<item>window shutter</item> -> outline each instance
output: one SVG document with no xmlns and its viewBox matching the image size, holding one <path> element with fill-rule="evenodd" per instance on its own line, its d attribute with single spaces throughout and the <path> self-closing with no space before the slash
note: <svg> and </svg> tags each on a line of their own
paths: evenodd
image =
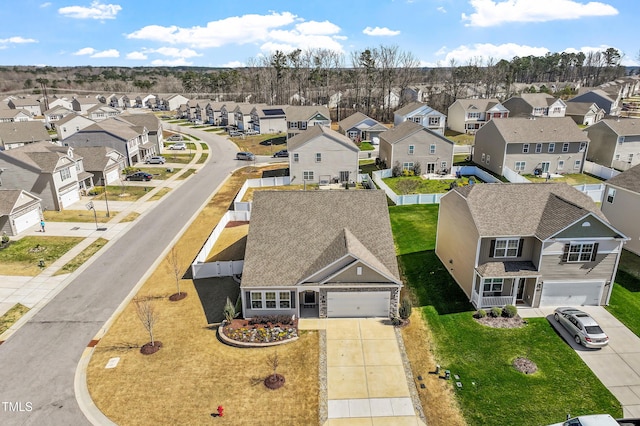
<svg viewBox="0 0 640 426">
<path fill-rule="evenodd" d="M 289 292 L 291 293 L 290 300 L 291 298 L 291 308 L 296 308 L 296 292 L 294 291 Z"/>
<path fill-rule="evenodd" d="M 594 245 L 592 255 L 590 261 L 594 261 L 596 260 L 597 252 L 599 244 L 600 243 L 594 243 Z"/>
<path fill-rule="evenodd" d="M 570 244 L 565 244 L 561 262 L 567 262 L 569 254 L 570 246 Z"/>
<path fill-rule="evenodd" d="M 490 258 L 494 257 L 495 247 L 496 241 L 497 240 L 493 239 L 490 244 L 490 251 L 489 256 Z"/>
<path fill-rule="evenodd" d="M 524 240 L 522 237 L 519 242 L 518 250 L 517 255 L 517 257 L 521 257 L 522 256 Z"/>
<path fill-rule="evenodd" d="M 247 291 L 245 293 L 245 306 L 247 309 L 251 309 L 251 300 L 250 293 L 251 292 Z"/>
</svg>

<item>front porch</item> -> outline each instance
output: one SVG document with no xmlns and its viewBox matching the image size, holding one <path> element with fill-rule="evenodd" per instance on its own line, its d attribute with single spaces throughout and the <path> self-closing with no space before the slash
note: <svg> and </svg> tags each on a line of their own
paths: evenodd
<svg viewBox="0 0 640 426">
<path fill-rule="evenodd" d="M 502 307 L 506 305 L 534 306 L 536 292 L 540 275 L 536 274 L 534 265 L 530 262 L 491 262 L 476 268 L 474 284 L 471 295 L 471 303 L 478 309 L 497 307 Z"/>
</svg>

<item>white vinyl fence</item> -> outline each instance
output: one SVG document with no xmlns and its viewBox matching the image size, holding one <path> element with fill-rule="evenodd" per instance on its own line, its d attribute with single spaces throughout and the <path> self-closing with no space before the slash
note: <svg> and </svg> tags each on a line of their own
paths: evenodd
<svg viewBox="0 0 640 426">
<path fill-rule="evenodd" d="M 584 161 L 583 171 L 585 172 L 599 177 L 603 179 L 609 179 L 621 173 L 614 169 L 608 168 L 604 166 L 594 163 L 590 161 Z"/>
<path fill-rule="evenodd" d="M 199 252 L 191 266 L 193 279 L 198 279 L 225 276 L 231 276 L 241 274 L 243 268 L 244 260 L 205 262 L 208 256 L 227 224 L 232 221 L 250 221 L 250 211 L 227 211 L 220 221 L 213 230 L 205 243 Z"/>
<path fill-rule="evenodd" d="M 503 170 L 503 176 L 512 183 L 531 183 L 531 181 L 530 181 L 516 172 L 509 168 L 505 166 Z"/>
<path fill-rule="evenodd" d="M 575 185 L 573 187 L 591 197 L 594 202 L 602 202 L 605 186 L 604 184 L 583 184 L 579 185 Z"/>
<path fill-rule="evenodd" d="M 249 188 L 254 187 L 263 187 L 282 186 L 290 184 L 290 176 L 286 176 L 282 177 L 276 177 L 256 179 L 250 179 L 246 180 L 234 200 L 234 211 L 250 211 L 251 206 L 251 202 L 243 202 L 241 201 Z"/>
</svg>

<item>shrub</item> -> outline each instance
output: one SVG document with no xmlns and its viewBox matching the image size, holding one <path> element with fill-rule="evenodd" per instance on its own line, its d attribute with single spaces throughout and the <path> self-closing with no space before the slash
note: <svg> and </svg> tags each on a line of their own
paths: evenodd
<svg viewBox="0 0 640 426">
<path fill-rule="evenodd" d="M 392 176 L 394 177 L 398 177 L 402 175 L 402 171 L 401 166 L 399 162 L 395 162 L 392 168 Z"/>
<path fill-rule="evenodd" d="M 418 162 L 417 161 L 414 165 L 413 170 L 414 174 L 417 176 L 421 175 L 421 164 Z"/>
<path fill-rule="evenodd" d="M 517 308 L 513 305 L 507 305 L 503 308 L 502 312 L 502 316 L 506 317 L 507 318 L 512 318 L 517 316 Z"/>
<path fill-rule="evenodd" d="M 487 314 L 485 310 L 481 309 L 480 309 L 476 311 L 475 311 L 473 315 L 474 318 L 479 319 L 486 317 Z"/>
<path fill-rule="evenodd" d="M 240 314 L 236 311 L 236 307 L 235 306 L 227 296 L 227 298 L 226 303 L 224 308 L 223 311 L 224 316 L 227 322 L 230 322 Z"/>
<path fill-rule="evenodd" d="M 285 325 L 293 325 L 293 318 L 288 315 L 258 315 L 251 318 L 248 322 L 249 325 L 265 325 L 269 323 L 273 324 L 278 323 Z"/>
<path fill-rule="evenodd" d="M 503 316 L 502 315 L 502 309 L 499 307 L 493 307 L 490 312 L 489 314 L 490 316 L 495 318 Z"/>
<path fill-rule="evenodd" d="M 2 235 L 1 241 L 3 245 L 8 244 L 10 240 L 10 238 L 5 231 Z"/>
<path fill-rule="evenodd" d="M 399 308 L 399 315 L 402 320 L 406 320 L 411 316 L 412 310 L 412 306 L 411 302 L 409 298 L 406 297 L 402 299 L 401 304 Z"/>
</svg>

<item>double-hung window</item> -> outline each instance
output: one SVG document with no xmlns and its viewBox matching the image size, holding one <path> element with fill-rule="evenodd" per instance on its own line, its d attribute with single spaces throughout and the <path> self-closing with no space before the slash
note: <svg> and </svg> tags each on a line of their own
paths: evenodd
<svg viewBox="0 0 640 426">
<path fill-rule="evenodd" d="M 520 239 L 515 239 L 504 238 L 500 239 L 496 239 L 495 241 L 494 254 L 493 252 L 494 257 L 517 257 L 520 241 Z"/>
<path fill-rule="evenodd" d="M 516 171 L 520 172 L 525 170 L 526 162 L 524 161 L 516 161 L 515 164 L 515 171 Z"/>
<path fill-rule="evenodd" d="M 317 162 L 321 162 L 322 160 L 322 154 L 320 153 L 316 153 L 315 157 L 315 161 Z"/>
<path fill-rule="evenodd" d="M 295 162 L 299 162 L 299 153 L 294 153 L 293 156 L 293 161 Z"/>
<path fill-rule="evenodd" d="M 570 243 L 565 246 L 565 252 L 563 256 L 563 260 L 568 263 L 587 262 L 595 260 L 595 255 L 597 252 L 597 243 L 591 242 L 582 242 L 580 243 Z"/>
<path fill-rule="evenodd" d="M 263 307 L 262 292 L 251 292 L 250 297 L 251 295 L 251 308 L 254 309 L 262 309 Z"/>
<path fill-rule="evenodd" d="M 432 126 L 439 126 L 440 124 L 440 117 L 429 117 L 429 125 Z"/>
<path fill-rule="evenodd" d="M 537 153 L 541 153 L 542 151 L 542 145 L 541 143 L 537 143 L 535 148 L 535 152 Z"/>
<path fill-rule="evenodd" d="M 435 144 L 431 144 L 429 149 L 429 153 L 432 155 L 436 153 L 436 146 Z"/>
<path fill-rule="evenodd" d="M 303 179 L 306 181 L 310 181 L 314 180 L 314 172 L 312 171 L 303 171 Z"/>
<path fill-rule="evenodd" d="M 524 153 L 528 153 L 529 151 L 529 147 L 531 146 L 527 143 L 528 144 L 523 144 L 523 147 L 522 152 Z"/>
<path fill-rule="evenodd" d="M 548 153 L 553 153 L 555 150 L 555 143 L 549 143 L 548 146 Z"/>
<path fill-rule="evenodd" d="M 501 278 L 485 278 L 483 281 L 483 293 L 501 293 L 502 291 L 503 283 L 503 279 Z"/>
<path fill-rule="evenodd" d="M 60 176 L 62 181 L 66 180 L 71 178 L 71 175 L 70 168 L 65 168 L 60 170 Z"/>
<path fill-rule="evenodd" d="M 562 152 L 567 153 L 565 152 L 569 152 L 569 143 L 563 143 L 562 150 Z"/>
<path fill-rule="evenodd" d="M 277 307 L 276 298 L 276 292 L 266 292 L 264 293 L 265 297 L 265 308 L 270 309 L 274 309 Z"/>
<path fill-rule="evenodd" d="M 408 153 L 409 155 L 413 155 L 415 150 L 415 146 L 413 145 L 409 145 L 408 149 Z"/>
<path fill-rule="evenodd" d="M 279 305 L 280 309 L 288 309 L 291 307 L 291 303 L 290 299 L 291 295 L 291 292 L 287 291 L 283 291 L 285 292 L 279 292 L 278 295 L 279 301 Z"/>
</svg>

